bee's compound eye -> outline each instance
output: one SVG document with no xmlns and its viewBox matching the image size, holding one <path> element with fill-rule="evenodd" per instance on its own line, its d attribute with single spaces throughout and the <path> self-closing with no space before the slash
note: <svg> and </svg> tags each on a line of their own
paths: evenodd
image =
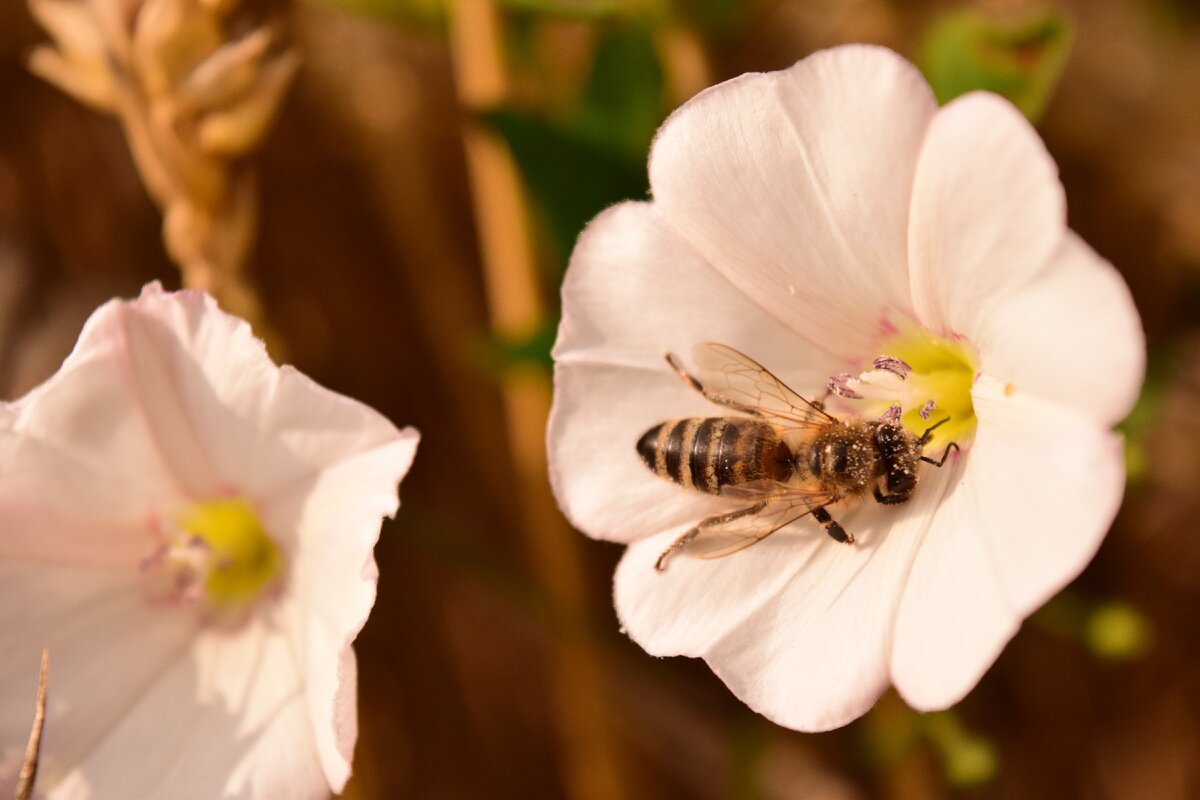
<svg viewBox="0 0 1200 800">
<path fill-rule="evenodd" d="M 661 431 L 665 423 L 660 423 L 646 431 L 639 439 L 636 444 L 636 449 L 639 455 L 647 466 L 654 470 L 656 462 L 656 456 L 658 448 L 658 442 Z"/>
</svg>

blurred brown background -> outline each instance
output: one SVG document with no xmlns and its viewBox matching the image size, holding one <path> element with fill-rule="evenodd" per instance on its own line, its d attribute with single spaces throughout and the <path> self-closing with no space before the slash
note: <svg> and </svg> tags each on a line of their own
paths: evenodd
<svg viewBox="0 0 1200 800">
<path fill-rule="evenodd" d="M 1122 513 L 1094 563 L 1066 593 L 1028 623 L 969 697 L 951 715 L 919 718 L 889 693 L 865 719 L 837 732 L 807 736 L 778 728 L 745 709 L 699 661 L 652 659 L 618 633 L 609 584 L 622 548 L 552 529 L 529 531 L 501 387 L 510 378 L 492 330 L 470 178 L 449 25 L 437 2 L 399 4 L 387 18 L 307 2 L 290 7 L 291 34 L 306 59 L 272 132 L 256 157 L 261 179 L 261 225 L 249 272 L 293 363 L 316 379 L 422 431 L 422 442 L 396 521 L 386 525 L 377 552 L 381 573 L 378 604 L 359 640 L 361 734 L 348 796 L 362 798 L 675 798 L 1200 797 L 1200 398 L 1200 13 L 1185 1 L 1075 0 L 1056 5 L 1075 23 L 1072 54 L 1039 127 L 1063 174 L 1073 227 L 1125 274 L 1142 314 L 1151 347 L 1151 395 L 1130 429 L 1138 459 Z M 28 74 L 23 59 L 43 37 L 19 1 L 0 4 L 0 386 L 14 398 L 46 378 L 68 352 L 86 315 L 111 295 L 132 296 L 149 279 L 180 285 L 160 241 L 160 216 L 139 181 L 120 127 Z M 646 25 L 664 66 L 661 115 L 703 86 L 748 70 L 780 69 L 818 48 L 846 41 L 881 42 L 912 58 L 922 34 L 948 4 L 845 0 L 724 3 L 717 17 L 694 4 L 638 4 L 611 16 L 548 14 L 533 2 L 506 4 L 502 21 L 511 36 L 511 102 L 552 115 L 578 93 L 600 38 L 615 26 Z M 538 228 L 545 300 L 552 315 L 562 251 Z M 1105 624 L 1138 642 L 1105 657 Z M 1029 3 L 969 3 L 1001 17 L 1024 12 Z"/>
</svg>

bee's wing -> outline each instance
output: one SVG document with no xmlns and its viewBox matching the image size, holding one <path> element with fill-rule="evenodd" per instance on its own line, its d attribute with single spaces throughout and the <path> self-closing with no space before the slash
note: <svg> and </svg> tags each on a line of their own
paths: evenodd
<svg viewBox="0 0 1200 800">
<path fill-rule="evenodd" d="M 675 552 L 683 552 L 699 558 L 714 559 L 729 555 L 757 543 L 818 507 L 835 502 L 838 498 L 829 492 L 808 490 L 800 487 L 790 487 L 773 481 L 760 481 L 730 491 L 731 487 L 722 492 L 722 496 L 753 498 L 757 496 L 757 502 L 743 508 L 706 518 L 679 538 L 671 547 L 661 555 L 656 566 L 661 571 L 666 559 Z"/>
<path fill-rule="evenodd" d="M 729 346 L 711 342 L 695 345 L 693 356 L 706 397 L 714 402 L 753 414 L 764 416 L 784 427 L 820 427 L 836 423 L 836 419 L 794 391 L 759 363 Z"/>
</svg>

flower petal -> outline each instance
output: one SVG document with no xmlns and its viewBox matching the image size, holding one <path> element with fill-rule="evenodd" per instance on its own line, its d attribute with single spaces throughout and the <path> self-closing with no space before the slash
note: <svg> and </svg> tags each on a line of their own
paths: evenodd
<svg viewBox="0 0 1200 800">
<path fill-rule="evenodd" d="M 1066 206 L 1055 164 L 1031 125 L 1011 104 L 995 95 L 975 92 L 951 101 L 934 116 L 922 147 L 913 187 L 909 225 L 909 261 L 913 306 L 924 326 L 943 335 L 963 332 L 992 305 L 999 305 L 1045 268 L 1066 230 Z"/>
<path fill-rule="evenodd" d="M 0 739 L 4 748 L 25 743 L 31 725 L 39 659 L 43 647 L 51 652 L 47 720 L 38 785 L 50 788 L 95 747 L 186 644 L 194 630 L 193 615 L 184 610 L 150 606 L 143 597 L 135 570 L 52 565 L 6 560 L 0 561 L 0 686 Z M 11 793 L 19 763 L 5 758 L 0 766 L 0 791 Z"/>
<path fill-rule="evenodd" d="M 553 354 L 557 363 L 617 365 L 670 374 L 663 356 L 672 351 L 688 362 L 694 345 L 714 340 L 743 350 L 799 389 L 822 388 L 837 362 L 772 317 L 672 230 L 655 204 L 628 201 L 607 209 L 589 224 L 577 242 L 562 289 L 563 317 Z"/>
<path fill-rule="evenodd" d="M 811 552 L 787 556 L 803 568 L 776 596 L 766 602 L 705 653 L 705 659 L 732 691 L 752 708 L 781 725 L 804 731 L 820 731 L 842 726 L 865 712 L 888 685 L 888 654 L 897 606 L 913 559 L 928 526 L 930 516 L 954 476 L 953 470 L 925 468 L 922 483 L 911 501 L 903 506 L 883 507 L 868 499 L 851 511 L 834 510 L 835 517 L 857 537 L 854 546 L 835 544 L 810 521 L 817 544 Z"/>
<path fill-rule="evenodd" d="M 618 568 L 615 586 L 616 606 L 624 628 L 636 642 L 653 655 L 700 655 L 744 702 L 780 724 L 801 730 L 824 730 L 841 725 L 864 712 L 887 685 L 887 658 L 890 630 L 907 571 L 931 514 L 951 475 L 929 468 L 913 501 L 904 507 L 884 508 L 867 501 L 857 506 L 832 508 L 836 518 L 857 537 L 852 546 L 835 543 L 808 517 L 735 554 L 712 560 L 675 556 L 661 574 L 654 570 L 655 560 L 683 528 L 631 544 Z"/>
<path fill-rule="evenodd" d="M 375 599 L 378 574 L 373 554 L 383 516 L 393 516 L 398 506 L 396 487 L 408 468 L 417 446 L 417 433 L 407 429 L 392 441 L 325 470 L 303 500 L 304 514 L 299 523 L 299 557 L 294 569 L 295 595 L 300 598 L 299 615 L 292 620 L 293 649 L 304 661 L 306 709 L 312 725 L 319 761 L 330 786 L 339 793 L 347 781 L 357 733 L 356 698 L 356 667 L 351 644 L 366 621 Z"/>
<path fill-rule="evenodd" d="M 220 310 L 211 296 L 192 290 L 165 294 L 157 284 L 149 284 L 136 301 L 111 303 L 93 317 L 97 324 L 86 327 L 79 346 L 90 340 L 89 332 L 118 327 L 127 351 L 126 379 L 164 464 L 177 482 L 197 500 L 235 489 L 257 494 L 264 490 L 253 479 L 268 474 L 273 484 L 290 482 L 310 468 L 286 448 L 275 430 L 260 423 L 270 409 L 280 403 L 277 384 L 280 372 L 246 322 Z M 109 316 L 104 310 L 116 306 Z"/>
<path fill-rule="evenodd" d="M 636 455 L 635 442 L 652 425 L 677 417 L 722 415 L 722 410 L 702 398 L 671 371 L 663 356 L 672 351 L 688 363 L 693 345 L 712 339 L 736 347 L 760 361 L 799 391 L 813 391 L 827 380 L 836 364 L 768 315 L 706 263 L 665 225 L 654 207 L 645 203 L 627 203 L 605 211 L 587 228 L 577 244 L 563 288 L 563 319 L 556 347 L 555 394 L 547 435 L 551 479 L 562 510 L 577 527 L 594 537 L 626 542 L 698 518 L 714 506 L 711 499 L 682 489 L 653 475 Z"/>
<path fill-rule="evenodd" d="M 192 291 L 164 293 L 157 284 L 149 284 L 135 302 L 112 301 L 92 315 L 64 369 L 20 402 L 19 428 L 64 443 L 75 443 L 71 451 L 107 465 L 115 461 L 135 465 L 127 471 L 140 481 L 152 474 L 177 486 L 193 501 L 237 490 L 261 501 L 274 493 L 291 491 L 328 465 L 394 440 L 399 434 L 394 425 L 369 407 L 322 387 L 290 367 L 277 367 L 245 322 L 221 311 L 209 295 Z M 142 498 L 155 496 L 149 489 L 131 493 Z"/>
<path fill-rule="evenodd" d="M 908 311 L 909 293 L 905 274 L 908 207 L 917 155 L 936 104 L 928 87 L 913 66 L 885 48 L 855 45 L 820 51 L 782 72 L 745 75 L 704 91 L 675 112 L 661 128 L 650 155 L 650 178 L 655 204 L 676 229 L 734 283 L 784 324 L 844 357 L 857 359 L 872 347 L 887 308 Z"/>
<path fill-rule="evenodd" d="M 891 662 L 892 676 L 899 691 L 912 706 L 924 710 L 945 708 L 961 699 L 975 684 L 1017 630 L 1022 619 L 1076 576 L 1093 557 L 1120 504 L 1124 479 L 1120 438 L 1084 416 L 1020 392 L 1006 396 L 1001 383 L 984 375 L 972 391 L 979 425 L 961 480 L 940 507 L 914 563 L 897 616 Z"/>
<path fill-rule="evenodd" d="M 740 552 L 714 561 L 682 555 L 673 556 L 661 573 L 654 568 L 659 556 L 691 525 L 684 525 L 635 542 L 628 548 L 616 571 L 614 590 L 616 608 L 625 632 L 653 656 L 679 655 L 700 656 L 776 594 L 803 569 L 826 538 L 817 526 L 803 524 L 776 534 Z M 720 510 L 730 508 L 727 499 Z"/>
<path fill-rule="evenodd" d="M 401 430 L 371 407 L 325 388 L 288 366 L 279 368 L 263 402 L 251 411 L 255 432 L 264 440 L 247 466 L 239 472 L 243 490 L 254 499 L 266 525 L 278 541 L 291 542 L 300 526 L 302 517 L 309 505 L 318 505 L 312 494 L 314 484 L 327 480 L 324 474 L 331 469 L 354 468 L 352 464 L 370 462 L 371 482 L 364 482 L 356 497 L 367 501 L 363 508 L 384 509 L 374 516 L 376 536 L 382 516 L 391 516 L 396 510 L 396 486 L 408 471 L 419 437 L 414 429 Z M 392 479 L 380 482 L 379 475 L 387 473 Z M 352 502 L 352 496 L 338 499 Z"/>
<path fill-rule="evenodd" d="M 154 441 L 148 437 L 131 376 L 131 366 L 121 322 L 125 303 L 111 300 L 95 312 L 87 322 L 74 349 L 56 374 L 4 410 L 14 436 L 3 444 L 7 472 L 18 476 L 27 469 L 51 475 L 57 466 L 67 470 L 75 477 L 94 476 L 95 492 L 104 492 L 124 510 L 129 503 L 119 503 L 120 494 L 138 498 L 146 506 L 179 498 L 179 493 Z M 187 437 L 187 430 L 176 432 L 177 437 Z"/>
<path fill-rule="evenodd" d="M 1145 367 L 1145 343 L 1138 316 L 1128 289 L 1119 274 L 1075 234 L 1068 230 L 1049 266 L 1037 279 L 979 317 L 975 326 L 965 331 L 980 353 L 981 369 L 1010 383 L 1010 391 L 1028 392 L 1073 408 L 1086 409 L 1100 422 L 1112 424 L 1124 417 L 1136 399 Z"/>
<path fill-rule="evenodd" d="M 685 387 L 665 364 L 659 373 L 614 366 L 559 365 L 556 369 L 554 401 L 548 428 L 550 476 L 561 509 L 574 526 L 593 538 L 627 542 L 695 521 L 720 507 L 717 499 L 684 489 L 653 474 L 636 453 L 635 444 L 646 429 L 671 418 L 713 415 L 712 405 Z"/>
<path fill-rule="evenodd" d="M 56 374 L 14 404 L 16 431 L 65 454 L 99 474 L 109 475 L 108 482 L 124 486 L 147 507 L 211 497 L 240 484 L 242 477 L 253 472 L 258 459 L 268 459 L 276 468 L 276 480 L 289 479 L 279 473 L 285 459 L 271 456 L 280 450 L 255 429 L 252 410 L 270 399 L 273 379 L 277 371 L 245 322 L 219 311 L 211 298 L 201 292 L 164 293 L 157 283 L 148 285 L 136 301 L 109 301 L 89 318 L 74 349 Z"/>
<path fill-rule="evenodd" d="M 303 676 L 284 631 L 257 617 L 233 634 L 222 632 L 203 633 L 151 684 L 80 765 L 65 778 L 52 797 L 279 797 L 318 798 L 328 796 L 329 788 L 319 764 L 305 708 Z"/>
<path fill-rule="evenodd" d="M 130 572 L 152 550 L 150 515 L 159 499 L 171 497 L 174 492 L 155 475 L 130 475 L 125 472 L 128 462 L 108 468 L 92 453 L 65 441 L 48 441 L 27 431 L 0 431 L 0 517 L 0 559 L 126 567 Z M 78 384 L 63 387 L 56 400 L 86 404 Z M 48 422 L 39 411 L 33 414 L 18 413 L 23 425 L 35 416 L 39 427 Z"/>
</svg>

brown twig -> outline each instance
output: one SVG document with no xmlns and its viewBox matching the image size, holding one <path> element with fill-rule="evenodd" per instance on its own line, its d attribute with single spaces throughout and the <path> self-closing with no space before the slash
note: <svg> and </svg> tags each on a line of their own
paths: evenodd
<svg viewBox="0 0 1200 800">
<path fill-rule="evenodd" d="M 596 647 L 588 632 L 582 556 L 577 537 L 558 511 L 549 490 L 544 437 L 551 396 L 548 375 L 535 365 L 508 371 L 501 386 L 524 530 L 537 575 L 562 620 L 554 656 L 555 710 L 564 759 L 567 795 L 584 800 L 606 800 L 623 796 L 613 733 L 606 703 L 608 692 Z M 540 329 L 547 319 L 532 242 L 530 219 L 518 171 L 504 143 L 472 119 L 465 119 L 463 133 L 492 325 L 499 338 L 518 339 Z M 506 99 L 507 79 L 501 44 L 499 11 L 494 0 L 458 0 L 452 5 L 451 34 L 459 96 L 469 113 L 493 107 Z"/>
<path fill-rule="evenodd" d="M 29 58 L 29 69 L 82 102 L 119 118 L 144 185 L 163 213 L 163 238 L 166 250 L 181 270 L 183 285 L 211 292 L 227 310 L 248 320 L 265 339 L 271 340 L 258 296 L 244 269 L 257 227 L 257 182 L 246 156 L 262 141 L 299 63 L 297 53 L 285 45 L 277 19 L 258 19 L 241 0 L 29 0 L 31 12 L 55 42 L 36 48 Z"/>
<path fill-rule="evenodd" d="M 49 650 L 43 650 L 41 658 L 34 719 L 23 763 L 19 774 L 14 796 L 15 800 L 28 800 L 32 795 L 37 773 L 42 735 L 45 718 L 48 678 Z"/>
</svg>

